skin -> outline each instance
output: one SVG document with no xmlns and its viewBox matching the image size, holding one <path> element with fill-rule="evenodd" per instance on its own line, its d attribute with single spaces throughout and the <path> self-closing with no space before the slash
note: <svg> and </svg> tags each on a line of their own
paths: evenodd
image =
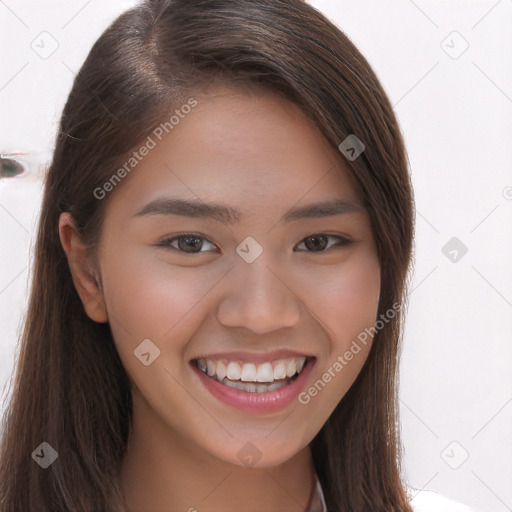
<svg viewBox="0 0 512 512">
<path fill-rule="evenodd" d="M 219 88 L 196 96 L 199 104 L 159 143 L 106 199 L 108 203 L 97 254 L 88 256 L 67 212 L 60 217 L 59 231 L 78 293 L 90 318 L 96 322 L 109 322 L 120 357 L 133 383 L 133 425 L 120 475 L 127 501 L 132 511 L 268 512 L 275 511 L 299 512 L 305 509 L 314 479 L 314 472 L 309 445 L 359 373 L 367 357 L 372 339 L 306 406 L 295 400 L 286 409 L 272 413 L 247 413 L 219 401 L 206 390 L 191 368 L 190 359 L 206 354 L 236 351 L 263 353 L 285 348 L 317 357 L 306 390 L 346 352 L 359 333 L 375 324 L 380 288 L 380 271 L 368 213 L 363 209 L 343 214 L 285 222 L 279 220 L 289 208 L 336 198 L 361 204 L 340 156 L 296 105 L 266 92 L 251 93 Z M 231 225 L 214 220 L 162 214 L 135 216 L 152 199 L 170 196 L 225 204 L 240 211 L 241 220 Z M 205 237 L 195 252 L 179 252 L 178 239 L 173 242 L 175 250 L 155 245 L 163 239 L 189 232 Z M 263 247 L 263 253 L 249 265 L 234 250 L 249 235 Z M 135 348 L 147 337 L 162 351 L 149 367 L 133 356 Z M 236 453 L 250 440 L 262 457 L 249 468 Z M 327 233 L 329 246 L 316 251 L 304 242 L 309 236 Z M 340 246 L 338 235 L 352 240 L 352 245 Z"/>
</svg>

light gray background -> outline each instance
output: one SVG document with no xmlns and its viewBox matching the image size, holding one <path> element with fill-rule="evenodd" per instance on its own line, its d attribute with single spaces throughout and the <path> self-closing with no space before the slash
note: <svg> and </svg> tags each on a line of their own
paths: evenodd
<svg viewBox="0 0 512 512">
<path fill-rule="evenodd" d="M 401 422 L 405 454 L 404 471 L 410 486 L 434 490 L 486 512 L 512 511 L 512 275 L 510 264 L 512 249 L 512 1 L 342 0 L 319 0 L 309 2 L 330 17 L 352 40 L 373 66 L 395 107 L 408 148 L 417 209 L 415 266 L 401 367 Z M 135 3 L 131 1 L 28 1 L 0 0 L 0 152 L 27 151 L 34 165 L 27 177 L 0 181 L 0 319 L 1 331 L 0 386 L 5 400 L 17 350 L 16 342 L 26 303 L 30 259 L 40 201 L 42 164 L 50 158 L 60 113 L 76 73 L 96 38 L 115 16 Z M 442 248 L 455 236 L 458 246 Z M 468 249 L 462 258 L 461 243 Z"/>
</svg>

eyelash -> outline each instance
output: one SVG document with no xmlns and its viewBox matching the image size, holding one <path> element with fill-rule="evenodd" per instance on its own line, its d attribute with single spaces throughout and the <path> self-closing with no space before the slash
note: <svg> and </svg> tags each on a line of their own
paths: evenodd
<svg viewBox="0 0 512 512">
<path fill-rule="evenodd" d="M 215 245 L 206 238 L 199 234 L 195 233 L 185 233 L 166 238 L 154 245 L 156 245 L 165 249 L 177 251 L 186 254 L 198 254 L 211 251 L 187 252 L 180 249 L 172 246 L 171 243 L 176 240 L 190 238 L 196 238 L 210 243 Z M 334 247 L 341 248 L 350 246 L 353 242 L 353 241 L 342 236 L 323 233 L 316 233 L 305 238 L 299 243 L 302 244 L 306 240 L 318 236 L 323 236 L 329 238 L 336 238 L 340 241 L 336 244 L 328 245 L 326 249 L 315 251 L 310 250 L 302 251 L 300 252 L 321 253 L 325 252 Z"/>
</svg>

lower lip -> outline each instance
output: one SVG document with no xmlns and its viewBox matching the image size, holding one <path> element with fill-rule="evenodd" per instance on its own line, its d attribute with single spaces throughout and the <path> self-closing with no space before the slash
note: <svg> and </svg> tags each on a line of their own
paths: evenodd
<svg viewBox="0 0 512 512">
<path fill-rule="evenodd" d="M 291 404 L 304 387 L 310 373 L 316 361 L 316 358 L 311 358 L 304 367 L 301 373 L 291 383 L 276 390 L 268 392 L 251 392 L 243 391 L 224 385 L 215 379 L 208 376 L 192 363 L 192 368 L 198 375 L 201 381 L 211 394 L 219 400 L 228 405 L 249 412 L 266 413 L 279 411 Z"/>
</svg>

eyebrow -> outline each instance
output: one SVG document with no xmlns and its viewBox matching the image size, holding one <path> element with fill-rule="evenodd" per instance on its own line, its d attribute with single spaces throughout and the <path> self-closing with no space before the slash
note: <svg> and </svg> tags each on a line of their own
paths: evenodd
<svg viewBox="0 0 512 512">
<path fill-rule="evenodd" d="M 149 215 L 176 215 L 194 218 L 201 218 L 212 219 L 227 224 L 234 224 L 240 221 L 242 217 L 241 212 L 229 206 L 217 203 L 208 203 L 201 201 L 176 198 L 159 198 L 150 202 L 133 216 L 138 217 Z M 283 215 L 282 220 L 288 222 L 304 219 L 319 218 L 344 214 L 354 212 L 364 211 L 365 209 L 362 204 L 340 199 L 333 199 L 322 202 L 293 207 Z"/>
</svg>

